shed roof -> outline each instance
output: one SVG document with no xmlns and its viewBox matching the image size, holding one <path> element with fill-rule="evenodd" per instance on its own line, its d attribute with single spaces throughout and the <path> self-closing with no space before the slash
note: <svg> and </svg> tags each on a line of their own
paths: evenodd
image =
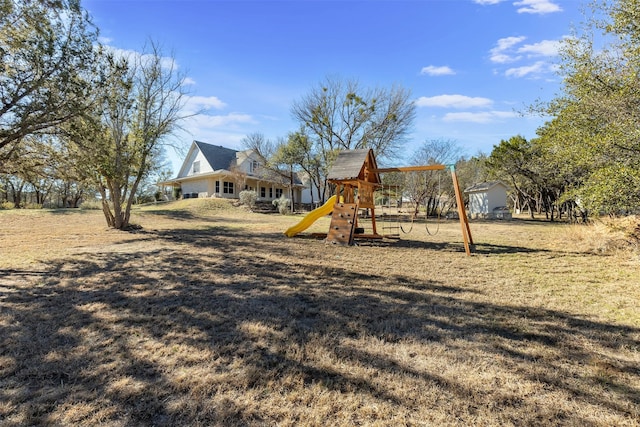
<svg viewBox="0 0 640 427">
<path fill-rule="evenodd" d="M 484 182 L 473 185 L 464 190 L 465 193 L 471 193 L 486 192 L 493 188 L 497 186 L 502 186 L 506 189 L 510 188 L 501 181 L 487 181 L 489 182 Z"/>
<path fill-rule="evenodd" d="M 365 177 L 365 166 L 369 169 L 377 169 L 377 165 L 372 149 L 358 149 L 356 150 L 347 150 L 339 152 L 328 174 L 327 179 L 337 181 L 345 181 L 359 179 L 377 183 L 381 181 L 378 173 L 370 173 Z"/>
</svg>

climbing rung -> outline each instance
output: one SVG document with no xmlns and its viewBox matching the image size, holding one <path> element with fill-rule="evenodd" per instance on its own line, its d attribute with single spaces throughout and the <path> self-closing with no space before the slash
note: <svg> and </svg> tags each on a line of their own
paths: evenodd
<svg viewBox="0 0 640 427">
<path fill-rule="evenodd" d="M 334 210 L 331 222 L 329 232 L 327 236 L 327 242 L 332 243 L 350 244 L 353 242 L 353 238 L 355 223 L 354 216 L 355 204 L 339 204 L 334 207 Z"/>
</svg>

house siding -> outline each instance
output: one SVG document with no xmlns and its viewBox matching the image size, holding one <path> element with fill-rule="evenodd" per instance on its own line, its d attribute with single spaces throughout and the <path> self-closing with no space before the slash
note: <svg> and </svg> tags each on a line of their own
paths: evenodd
<svg viewBox="0 0 640 427">
<path fill-rule="evenodd" d="M 244 190 L 245 185 L 258 193 L 259 200 L 268 201 L 276 199 L 276 193 L 281 192 L 288 196 L 288 188 L 281 182 L 281 178 L 274 173 L 267 170 L 261 170 L 259 164 L 259 157 L 253 150 L 238 151 L 220 146 L 194 141 L 191 146 L 177 177 L 171 180 L 171 186 L 180 186 L 183 195 L 191 197 L 194 193 L 201 197 L 238 198 L 240 192 Z M 225 193 L 225 182 L 233 183 L 233 193 Z M 300 201 L 300 188 L 295 188 L 296 202 Z M 198 171 L 194 174 L 194 162 L 199 162 Z M 261 197 L 261 187 L 265 187 L 265 197 Z M 216 183 L 218 183 L 218 191 L 216 191 Z M 301 185 L 298 180 L 296 186 Z M 241 174 L 236 174 L 236 170 Z"/>
<path fill-rule="evenodd" d="M 493 217 L 495 208 L 503 207 L 507 205 L 507 188 L 502 184 L 498 184 L 480 191 L 468 191 L 469 197 L 469 215 L 473 217 L 489 218 Z"/>
<path fill-rule="evenodd" d="M 489 190 L 487 194 L 488 203 L 491 210 L 498 207 L 503 207 L 507 205 L 507 198 L 506 191 L 502 186 L 497 186 Z"/>
<path fill-rule="evenodd" d="M 473 214 L 489 214 L 494 208 L 506 206 L 507 202 L 506 193 L 503 187 L 497 186 L 484 192 L 473 193 L 469 194 L 469 211 Z"/>
<path fill-rule="evenodd" d="M 469 214 L 487 214 L 489 211 L 488 198 L 486 197 L 486 193 L 473 193 L 469 195 Z"/>
<path fill-rule="evenodd" d="M 252 152 L 238 152 L 236 155 L 236 159 L 239 170 L 244 173 L 249 174 L 254 173 L 251 169 L 251 165 L 252 161 L 258 161 L 257 156 Z"/>
<path fill-rule="evenodd" d="M 210 193 L 209 188 L 210 188 L 209 184 L 209 180 L 205 179 L 200 180 L 193 180 L 183 183 L 182 184 L 182 193 L 184 194 L 199 193 L 197 194 L 206 193 Z"/>
<path fill-rule="evenodd" d="M 181 176 L 180 174 L 179 177 L 183 177 L 194 176 L 200 174 L 209 173 L 213 171 L 207 160 L 200 150 L 195 150 L 190 156 L 189 160 L 185 164 L 185 166 L 181 172 Z M 199 172 L 194 174 L 193 170 L 193 164 L 198 161 L 200 165 Z"/>
</svg>

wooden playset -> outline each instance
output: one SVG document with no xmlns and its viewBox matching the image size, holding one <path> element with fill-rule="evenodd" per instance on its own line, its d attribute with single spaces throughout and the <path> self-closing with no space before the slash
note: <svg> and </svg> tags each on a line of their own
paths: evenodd
<svg viewBox="0 0 640 427">
<path fill-rule="evenodd" d="M 369 149 L 343 151 L 339 153 L 327 177 L 328 182 L 334 184 L 336 189 L 333 199 L 332 214 L 330 228 L 325 239 L 329 243 L 352 245 L 355 238 L 362 239 L 380 239 L 387 236 L 378 233 L 376 223 L 374 191 L 382 186 L 380 174 L 390 172 L 408 172 L 442 170 L 449 169 L 452 176 L 463 239 L 466 253 L 470 255 L 473 242 L 457 177 L 453 165 L 441 165 L 413 166 L 389 168 L 378 168 L 373 151 Z M 365 234 L 358 227 L 358 214 L 361 209 L 368 209 L 371 213 L 371 233 Z M 290 233 L 293 228 L 284 233 L 291 237 L 294 233 Z M 323 207 L 327 211 L 332 207 Z"/>
</svg>

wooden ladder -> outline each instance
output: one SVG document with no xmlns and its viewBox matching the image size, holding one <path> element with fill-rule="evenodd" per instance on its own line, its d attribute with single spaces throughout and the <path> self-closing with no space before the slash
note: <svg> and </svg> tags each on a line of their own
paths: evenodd
<svg viewBox="0 0 640 427">
<path fill-rule="evenodd" d="M 386 220 L 382 222 L 382 226 L 383 234 L 386 237 L 395 238 L 399 238 L 400 236 L 400 226 L 398 221 L 397 219 L 394 223 L 390 220 Z"/>
</svg>

